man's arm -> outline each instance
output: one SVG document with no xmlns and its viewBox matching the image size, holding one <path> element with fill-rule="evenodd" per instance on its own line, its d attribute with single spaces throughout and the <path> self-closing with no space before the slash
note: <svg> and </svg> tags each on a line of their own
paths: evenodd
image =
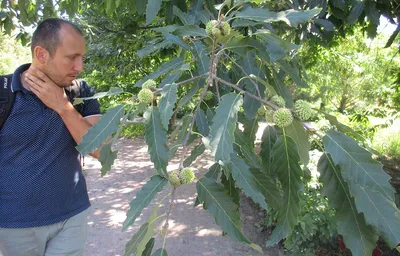
<svg viewBox="0 0 400 256">
<path fill-rule="evenodd" d="M 82 136 L 87 133 L 88 129 L 92 127 L 95 123 L 99 121 L 100 116 L 90 116 L 86 118 L 82 117 L 80 113 L 77 112 L 66 96 L 64 89 L 55 84 L 55 83 L 42 72 L 32 67 L 24 74 L 24 81 L 28 83 L 30 89 L 46 106 L 52 109 L 59 114 L 70 133 L 77 144 L 79 144 L 82 140 Z M 100 150 L 100 149 L 88 154 L 98 159 Z"/>
</svg>

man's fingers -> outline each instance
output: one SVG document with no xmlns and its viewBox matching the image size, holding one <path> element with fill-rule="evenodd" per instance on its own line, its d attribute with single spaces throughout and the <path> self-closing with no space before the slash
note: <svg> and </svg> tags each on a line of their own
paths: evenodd
<svg viewBox="0 0 400 256">
<path fill-rule="evenodd" d="M 25 73 L 25 81 L 27 81 L 31 86 L 35 86 L 42 87 L 42 85 L 43 81 L 37 78 L 31 74 L 27 73 L 26 75 Z"/>
</svg>

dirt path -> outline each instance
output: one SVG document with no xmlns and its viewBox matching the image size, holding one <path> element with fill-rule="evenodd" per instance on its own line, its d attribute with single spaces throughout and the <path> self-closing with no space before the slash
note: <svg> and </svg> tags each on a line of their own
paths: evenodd
<svg viewBox="0 0 400 256">
<path fill-rule="evenodd" d="M 88 220 L 89 227 L 86 254 L 88 256 L 99 256 L 124 255 L 124 247 L 131 237 L 146 220 L 156 201 L 161 199 L 170 192 L 169 188 L 160 193 L 150 206 L 143 211 L 141 216 L 135 220 L 135 224 L 125 232 L 121 232 L 122 224 L 126 216 L 126 212 L 129 208 L 129 203 L 135 195 L 153 174 L 152 166 L 147 151 L 147 147 L 142 137 L 134 140 L 121 139 L 116 146 L 119 151 L 119 157 L 110 173 L 103 177 L 100 176 L 100 164 L 89 157 L 85 159 L 85 173 L 92 206 L 92 211 Z M 200 255 L 208 256 L 215 255 L 221 256 L 236 255 L 261 255 L 249 247 L 221 234 L 221 230 L 209 213 L 203 209 L 201 205 L 194 208 L 193 203 L 195 199 L 195 183 L 177 188 L 177 203 L 172 213 L 170 223 L 170 230 L 167 240 L 166 250 L 170 256 L 191 255 L 195 256 Z M 250 201 L 242 196 L 241 203 L 242 221 L 245 235 L 254 242 L 263 247 L 264 255 L 283 255 L 280 250 L 273 248 L 265 248 L 265 235 L 261 234 L 256 225 L 262 219 Z M 203 173 L 213 163 L 205 159 L 201 159 L 194 163 L 196 174 Z M 153 252 L 161 246 L 161 237 L 157 237 Z M 159 213 L 166 212 L 165 202 L 160 209 Z M 162 224 L 157 223 L 157 227 Z"/>
</svg>

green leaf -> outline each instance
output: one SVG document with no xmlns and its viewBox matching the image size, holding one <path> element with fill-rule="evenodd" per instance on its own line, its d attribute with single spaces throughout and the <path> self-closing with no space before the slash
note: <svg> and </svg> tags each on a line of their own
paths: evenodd
<svg viewBox="0 0 400 256">
<path fill-rule="evenodd" d="M 160 0 L 148 0 L 146 7 L 146 25 L 150 24 L 156 17 L 161 8 L 161 5 L 162 1 Z"/>
<path fill-rule="evenodd" d="M 125 92 L 120 88 L 114 87 L 113 87 L 107 92 L 103 92 L 97 93 L 94 95 L 90 97 L 76 98 L 74 98 L 73 105 L 77 105 L 83 103 L 84 103 L 85 100 L 96 99 L 98 99 L 107 96 L 112 96 L 120 94 Z"/>
<path fill-rule="evenodd" d="M 191 165 L 200 155 L 204 153 L 205 149 L 205 147 L 203 143 L 202 143 L 198 145 L 191 151 L 191 155 L 184 160 L 183 165 L 185 167 L 187 167 Z"/>
<path fill-rule="evenodd" d="M 371 154 L 360 146 L 353 140 L 347 136 L 339 132 L 330 129 L 323 138 L 323 143 L 326 151 L 330 153 L 335 163 L 339 165 L 342 171 L 342 175 L 345 181 L 349 184 L 351 193 L 354 186 L 358 185 L 363 187 L 367 187 L 381 194 L 391 201 L 394 201 L 394 190 L 389 182 L 390 176 L 382 169 L 382 165 L 378 162 L 372 159 Z"/>
<path fill-rule="evenodd" d="M 208 144 L 208 141 L 203 139 L 205 142 L 206 147 L 209 145 L 212 155 L 214 155 L 216 162 L 220 160 L 224 162 L 229 162 L 230 155 L 233 151 L 234 133 L 236 127 L 237 119 L 237 113 L 243 101 L 241 95 L 233 93 L 223 95 L 221 102 L 216 110 L 216 115 L 214 116 L 210 131 L 210 139 Z"/>
<path fill-rule="evenodd" d="M 300 158 L 301 161 L 306 167 L 309 162 L 309 152 L 311 145 L 308 139 L 308 136 L 306 131 L 299 121 L 295 120 L 294 120 L 291 125 L 285 128 L 285 130 L 286 134 L 292 138 L 296 143 Z"/>
<path fill-rule="evenodd" d="M 236 187 L 235 182 L 231 174 L 228 179 L 224 173 L 222 173 L 221 178 L 221 184 L 223 184 L 225 189 L 227 192 L 228 196 L 230 196 L 233 200 L 234 203 L 239 206 L 240 204 L 240 190 Z"/>
<path fill-rule="evenodd" d="M 195 17 L 192 15 L 182 12 L 178 7 L 174 5 L 173 7 L 173 11 L 174 15 L 178 17 L 184 25 L 193 25 L 195 22 Z"/>
<path fill-rule="evenodd" d="M 231 154 L 231 161 L 228 165 L 231 169 L 232 176 L 236 182 L 239 188 L 241 188 L 247 196 L 252 198 L 253 201 L 259 204 L 265 209 L 267 209 L 267 205 L 264 196 L 261 192 L 260 185 L 256 180 L 248 165 L 245 162 L 245 161 L 235 154 Z"/>
<path fill-rule="evenodd" d="M 277 140 L 277 135 L 275 130 L 272 126 L 268 126 L 264 129 L 263 133 L 262 138 L 260 155 L 262 160 L 263 168 L 261 169 L 264 174 L 270 177 L 271 177 L 274 172 L 274 170 L 272 164 L 272 149 Z"/>
<path fill-rule="evenodd" d="M 184 41 L 179 37 L 169 33 L 163 33 L 163 35 L 167 41 L 171 42 L 180 46 L 186 50 L 190 51 L 190 46 Z"/>
<path fill-rule="evenodd" d="M 164 40 L 160 42 L 155 44 L 154 43 L 150 43 L 144 48 L 140 50 L 136 51 L 136 55 L 140 58 L 142 58 L 151 54 L 161 49 L 167 48 L 167 47 L 171 46 L 171 42 L 167 41 L 168 40 Z"/>
<path fill-rule="evenodd" d="M 133 4 L 135 7 L 139 15 L 141 15 L 145 12 L 146 8 L 146 5 L 147 1 L 139 0 L 133 0 Z"/>
<path fill-rule="evenodd" d="M 286 107 L 291 108 L 293 108 L 293 100 L 291 92 L 285 84 L 283 80 L 284 80 L 284 72 L 280 72 L 278 75 L 275 70 L 272 70 L 274 80 L 275 84 L 276 90 L 279 94 L 281 96 L 285 99 L 286 103 Z"/>
<path fill-rule="evenodd" d="M 181 108 L 189 102 L 197 92 L 200 88 L 199 84 L 196 84 L 192 86 L 189 91 L 186 95 L 182 97 L 178 104 L 177 109 L 179 109 Z"/>
<path fill-rule="evenodd" d="M 199 108 L 195 113 L 195 120 L 198 132 L 204 136 L 208 136 L 209 134 L 210 127 L 209 126 L 208 120 L 203 110 Z"/>
<path fill-rule="evenodd" d="M 273 160 L 272 163 L 278 178 L 281 183 L 284 194 L 282 207 L 279 212 L 277 225 L 273 231 L 267 243 L 269 245 L 277 244 L 280 240 L 287 237 L 292 231 L 297 222 L 297 216 L 300 211 L 300 203 L 298 191 L 303 189 L 301 178 L 303 174 L 299 164 L 299 157 L 294 140 L 287 136 L 278 136 L 278 139 L 272 149 L 272 156 Z"/>
<path fill-rule="evenodd" d="M 268 204 L 272 206 L 275 210 L 280 210 L 282 207 L 283 197 L 281 192 L 278 188 L 276 184 L 271 177 L 266 176 L 265 173 L 262 172 L 258 169 L 254 168 L 250 168 L 250 172 L 252 173 L 261 193 L 262 193 L 267 203 Z"/>
<path fill-rule="evenodd" d="M 315 21 L 315 25 L 316 24 L 324 28 L 325 31 L 334 31 L 335 29 L 335 28 L 332 22 L 328 20 L 322 19 L 316 19 Z"/>
<path fill-rule="evenodd" d="M 216 182 L 221 172 L 221 167 L 218 163 L 214 163 L 209 169 L 207 173 L 204 176 L 208 178 L 213 179 L 214 179 Z M 194 207 L 198 206 L 201 203 L 196 195 L 196 201 L 195 199 Z M 224 177 L 226 177 L 222 174 L 221 180 L 223 180 Z M 224 183 L 222 182 L 224 185 L 226 187 Z M 235 203 L 235 199 L 234 197 L 234 201 Z M 226 178 L 225 179 L 226 181 Z"/>
<path fill-rule="evenodd" d="M 324 153 L 321 157 L 318 163 L 318 170 L 321 174 L 319 178 L 323 185 L 321 192 L 323 195 L 328 197 L 330 205 L 334 208 L 337 222 L 337 229 L 339 234 L 343 236 L 344 241 L 346 245 L 351 251 L 354 256 L 372 255 L 372 253 L 375 248 L 378 236 L 371 227 L 366 224 L 363 214 L 357 212 L 356 206 L 354 200 L 350 194 L 347 184 L 343 180 L 340 169 L 336 166 L 331 158 L 328 154 Z"/>
<path fill-rule="evenodd" d="M 252 20 L 257 21 L 261 21 L 269 23 L 272 22 L 282 21 L 286 22 L 289 26 L 296 27 L 301 23 L 303 23 L 307 21 L 316 15 L 321 11 L 321 8 L 317 8 L 309 10 L 304 11 L 288 10 L 280 12 L 272 12 L 266 9 L 260 9 L 262 8 L 253 9 L 252 7 L 248 7 L 237 14 L 235 18 L 240 18 Z"/>
<path fill-rule="evenodd" d="M 364 213 L 365 219 L 368 224 L 374 226 L 380 236 L 382 236 L 386 243 L 392 248 L 396 247 L 400 241 L 400 211 L 392 200 L 387 199 L 383 194 L 379 193 L 368 187 L 363 187 L 359 185 L 355 185 L 350 188 L 351 192 L 355 199 L 357 210 Z"/>
<path fill-rule="evenodd" d="M 207 50 L 204 44 L 199 41 L 195 42 L 196 43 L 191 44 L 191 51 L 196 60 L 196 64 L 198 68 L 200 75 L 209 72 L 210 68 L 210 64 L 211 62 L 210 58 L 207 53 Z"/>
<path fill-rule="evenodd" d="M 138 232 L 133 235 L 130 241 L 126 244 L 124 256 L 129 256 L 135 253 L 140 242 L 142 241 L 146 234 L 148 230 L 148 227 L 149 223 L 145 222 L 140 228 Z"/>
<path fill-rule="evenodd" d="M 142 254 L 142 256 L 151 256 L 151 253 L 155 243 L 155 238 L 151 238 L 146 245 L 146 247 Z"/>
<path fill-rule="evenodd" d="M 162 75 L 163 75 L 167 74 L 170 70 L 178 68 L 184 63 L 184 60 L 181 58 L 175 58 L 163 64 L 154 72 L 145 77 L 138 81 L 135 85 L 135 87 L 141 87 L 143 83 L 150 79 L 155 79 Z"/>
<path fill-rule="evenodd" d="M 154 253 L 153 254 L 152 256 L 168 256 L 167 251 L 165 249 L 161 248 L 159 249 Z"/>
<path fill-rule="evenodd" d="M 254 167 L 260 169 L 262 168 L 262 165 L 261 160 L 254 151 L 253 147 L 252 149 L 253 142 L 245 139 L 249 137 L 245 137 L 243 132 L 236 128 L 235 133 L 235 142 L 239 147 L 242 154 L 247 163 L 252 167 Z"/>
<path fill-rule="evenodd" d="M 127 217 L 124 221 L 122 231 L 126 231 L 127 227 L 133 224 L 135 220 L 140 214 L 143 209 L 148 206 L 153 199 L 156 195 L 156 194 L 160 192 L 168 182 L 167 179 L 158 175 L 155 175 L 148 181 L 136 195 L 136 198 L 130 202 L 130 208 L 127 213 Z"/>
<path fill-rule="evenodd" d="M 151 160 L 154 164 L 155 168 L 160 175 L 167 177 L 166 166 L 167 168 L 169 157 L 169 150 L 167 146 L 168 139 L 166 130 L 163 128 L 160 115 L 159 109 L 156 107 L 152 107 L 150 118 L 146 124 L 145 135 L 146 144 L 148 145 L 148 151 L 150 155 Z"/>
<path fill-rule="evenodd" d="M 173 110 L 177 100 L 177 86 L 174 82 L 173 84 L 169 84 L 163 87 L 163 90 L 161 94 L 161 97 L 159 105 L 160 105 L 160 115 L 162 123 L 163 126 L 165 130 L 168 130 L 169 121 L 173 114 Z"/>
<path fill-rule="evenodd" d="M 255 118 L 250 120 L 246 118 L 243 120 L 242 118 L 240 121 L 243 125 L 243 132 L 244 136 L 248 139 L 249 145 L 252 147 L 250 148 L 254 148 L 254 143 L 256 139 L 256 135 L 259 127 L 258 120 L 258 118 Z"/>
<path fill-rule="evenodd" d="M 117 131 L 120 121 L 124 114 L 124 107 L 121 105 L 108 110 L 93 127 L 89 129 L 87 133 L 83 135 L 82 140 L 76 147 L 76 148 L 82 155 L 86 155 L 92 152 L 101 147 L 101 146 L 113 133 Z"/>
<path fill-rule="evenodd" d="M 199 200 L 203 205 L 204 209 L 208 210 L 215 219 L 216 223 L 222 227 L 223 231 L 233 238 L 237 240 L 254 246 L 251 242 L 242 232 L 240 220 L 240 215 L 238 207 L 233 201 L 233 199 L 227 195 L 223 185 L 217 183 L 214 179 L 204 177 L 198 181 L 196 185 Z M 258 251 L 262 252 L 261 248 L 258 247 Z"/>
<path fill-rule="evenodd" d="M 360 141 L 364 141 L 365 139 L 351 128 L 339 122 L 336 117 L 327 113 L 323 112 L 322 112 L 327 120 L 329 121 L 331 125 L 335 126 L 338 130 L 344 133 L 349 134 L 353 137 Z"/>
<path fill-rule="evenodd" d="M 364 10 L 365 2 L 363 1 L 356 3 L 351 10 L 347 20 L 347 24 L 352 24 L 356 21 L 363 11 Z"/>
<path fill-rule="evenodd" d="M 195 36 L 202 37 L 206 37 L 208 36 L 205 31 L 206 30 L 195 25 L 185 25 L 187 26 L 182 26 L 175 30 L 174 33 L 175 34 L 179 36 L 190 36 L 197 37 Z"/>
<path fill-rule="evenodd" d="M 151 240 L 154 233 L 155 221 L 160 217 L 157 217 L 157 214 L 160 206 L 162 202 L 155 206 L 154 208 L 149 216 L 147 220 L 148 226 L 147 232 L 146 233 L 143 238 L 139 243 L 137 247 L 136 254 L 137 255 L 143 255 L 143 253 L 145 250 L 149 241 Z"/>
<path fill-rule="evenodd" d="M 309 87 L 305 81 L 300 77 L 299 69 L 291 66 L 292 65 L 288 62 L 284 60 L 280 60 L 276 62 L 291 78 L 293 82 L 299 86 L 304 88 L 308 88 Z"/>
<path fill-rule="evenodd" d="M 179 72 L 174 72 L 166 77 L 166 78 L 161 81 L 158 87 L 161 88 L 163 88 L 165 85 L 174 83 L 179 79 L 182 74 L 182 71 L 177 71 Z"/>
<path fill-rule="evenodd" d="M 108 170 L 109 172 L 115 160 L 116 158 L 117 160 L 117 155 L 118 151 L 113 151 L 111 147 L 112 147 L 113 142 L 111 141 L 110 141 L 101 148 L 100 153 L 98 160 L 99 160 L 102 166 L 101 171 L 101 175 L 102 177 L 107 174 Z"/>
</svg>

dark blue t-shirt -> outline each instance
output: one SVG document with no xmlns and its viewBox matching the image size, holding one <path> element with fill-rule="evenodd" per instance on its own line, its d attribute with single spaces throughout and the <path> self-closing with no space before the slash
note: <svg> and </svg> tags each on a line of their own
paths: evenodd
<svg viewBox="0 0 400 256">
<path fill-rule="evenodd" d="M 50 225 L 67 219 L 81 212 L 90 206 L 85 179 L 82 174 L 78 151 L 76 149 L 76 143 L 58 114 L 46 106 L 31 92 L 25 89 L 21 83 L 20 74 L 30 66 L 25 64 L 15 71 L 12 80 L 12 89 L 16 97 L 10 114 L 0 131 L 0 228 L 23 228 Z M 86 100 L 79 111 L 82 116 L 86 117 L 100 114 L 99 104 L 97 100 Z M 86 97 L 93 96 L 94 92 L 85 82 L 81 82 L 81 92 L 80 97 Z"/>
</svg>

